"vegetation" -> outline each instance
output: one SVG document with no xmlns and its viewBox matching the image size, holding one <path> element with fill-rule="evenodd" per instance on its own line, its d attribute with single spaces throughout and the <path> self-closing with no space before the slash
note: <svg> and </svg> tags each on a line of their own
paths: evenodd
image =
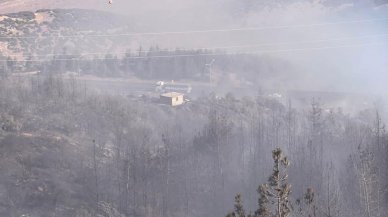
<svg viewBox="0 0 388 217">
<path fill-rule="evenodd" d="M 383 129 L 380 119 L 373 110 L 364 111 L 356 116 L 349 116 L 340 111 L 319 109 L 316 103 L 310 111 L 298 110 L 262 96 L 252 99 L 248 98 L 238 99 L 229 94 L 224 97 L 205 96 L 179 108 L 172 108 L 159 105 L 145 98 L 96 95 L 76 80 L 64 80 L 57 76 L 37 76 L 26 79 L 2 79 L 0 87 L 0 150 L 2 154 L 0 187 L 4 192 L 0 208 L 1 216 L 12 216 L 26 214 L 40 216 L 202 216 L 206 215 L 221 216 L 225 214 L 226 207 L 231 206 L 233 195 L 238 191 L 245 197 L 245 207 L 240 196 L 236 197 L 235 216 L 250 215 L 243 210 L 256 210 L 252 216 L 282 215 L 300 213 L 304 216 L 337 216 L 341 213 L 357 216 L 383 216 L 386 212 L 386 179 L 385 158 L 387 139 L 384 130 L 377 131 L 377 126 Z M 288 144 L 281 147 L 291 155 L 293 163 L 288 166 L 288 161 L 277 148 L 274 152 L 272 160 L 267 154 L 279 144 Z M 257 194 L 252 193 L 258 182 L 267 183 L 259 187 L 259 208 L 257 202 Z M 270 179 L 265 179 L 271 160 L 275 166 Z M 319 118 L 311 118 L 314 110 L 321 110 Z M 328 168 L 328 174 L 315 168 Z M 291 197 L 289 183 L 293 184 Z M 312 175 L 323 177 L 313 179 Z M 322 144 L 323 149 L 315 148 Z"/>
<path fill-rule="evenodd" d="M 289 202 L 289 196 L 291 192 L 291 185 L 287 183 L 288 175 L 285 171 L 286 167 L 290 166 L 287 157 L 283 156 L 282 150 L 280 148 L 276 148 L 276 149 L 272 151 L 272 156 L 274 161 L 274 165 L 273 172 L 269 179 L 268 184 L 264 184 L 260 185 L 257 191 L 259 193 L 260 197 L 258 201 L 259 208 L 254 212 L 254 215 L 250 214 L 249 213 L 248 217 L 270 217 L 274 216 L 279 217 L 286 217 L 290 215 L 292 209 Z M 245 217 L 245 211 L 243 207 L 241 196 L 239 193 L 235 198 L 235 211 L 227 215 L 227 217 Z"/>
<path fill-rule="evenodd" d="M 68 54 L 75 55 L 81 53 L 97 53 L 106 51 L 106 47 L 114 42 L 120 47 L 124 47 L 125 40 L 119 38 L 106 40 L 100 37 L 88 37 L 89 34 L 95 35 L 108 34 L 121 34 L 129 30 L 131 25 L 119 16 L 99 11 L 75 9 L 54 9 L 52 10 L 46 9 L 33 12 L 23 12 L 1 15 L 0 24 L 0 43 L 3 54 L 13 58 L 18 57 L 19 60 L 48 60 L 52 59 L 52 55 L 61 55 L 65 49 Z M 20 62 L 20 67 L 25 66 L 25 62 Z M 66 57 L 71 59 L 71 56 Z"/>
<path fill-rule="evenodd" d="M 0 46 L 3 46 L 0 60 L 6 59 L 0 63 L 0 74 L 6 73 L 39 71 L 43 73 L 63 74 L 69 72 L 84 75 L 93 75 L 103 77 L 131 77 L 135 76 L 142 79 L 183 80 L 212 81 L 222 82 L 226 80 L 241 85 L 250 85 L 257 83 L 264 87 L 264 79 L 276 79 L 283 80 L 297 73 L 285 60 L 250 54 L 222 55 L 226 52 L 222 50 L 196 49 L 184 49 L 178 48 L 174 50 L 161 48 L 157 46 L 137 47 L 128 42 L 128 37 L 98 37 L 98 35 L 116 35 L 127 34 L 132 31 L 132 25 L 119 16 L 115 16 L 108 13 L 97 11 L 73 9 L 61 9 L 51 10 L 45 9 L 34 12 L 23 12 L 4 15 L 4 19 L 0 21 Z M 283 73 L 286 68 L 288 73 Z"/>
<path fill-rule="evenodd" d="M 106 40 L 99 37 L 86 37 L 90 34 L 117 34 L 129 32 L 129 25 L 106 13 L 82 10 L 40 10 L 35 13 L 25 12 L 4 15 L 0 22 L 0 44 L 4 53 L 0 56 L 0 179 L 0 216 L 123 217 L 187 217 L 224 216 L 227 207 L 231 207 L 233 195 L 240 191 L 234 198 L 234 210 L 227 217 L 338 217 L 342 216 L 369 217 L 387 216 L 388 210 L 388 174 L 387 170 L 388 138 L 380 113 L 372 108 L 351 116 L 340 109 L 324 107 L 324 102 L 313 100 L 302 108 L 296 108 L 259 93 L 255 98 L 237 98 L 231 93 L 224 96 L 205 95 L 181 107 L 173 108 L 161 105 L 146 97 L 97 95 L 76 79 L 61 76 L 67 72 L 105 77 L 136 77 L 146 79 L 210 81 L 224 79 L 243 85 L 270 85 L 269 79 L 287 80 L 295 74 L 287 62 L 263 56 L 249 55 L 221 55 L 223 50 L 187 49 L 166 50 L 156 46 L 127 51 L 122 55 L 115 55 L 116 48 L 127 50 L 126 40 L 119 38 Z M 11 73 L 41 71 L 35 76 L 15 78 Z M 283 150 L 292 157 L 292 165 L 283 154 Z M 84 55 L 86 53 L 100 53 L 96 56 Z M 266 154 L 272 151 L 272 158 Z"/>
</svg>

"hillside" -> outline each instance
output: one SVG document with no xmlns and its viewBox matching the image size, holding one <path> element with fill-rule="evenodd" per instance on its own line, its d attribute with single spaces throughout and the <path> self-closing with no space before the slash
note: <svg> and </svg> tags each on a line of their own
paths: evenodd
<svg viewBox="0 0 388 217">
<path fill-rule="evenodd" d="M 129 25 L 120 17 L 106 12 L 77 9 L 56 9 L 52 10 L 48 9 L 46 10 L 39 10 L 35 12 L 22 12 L 0 15 L 0 51 L 1 54 L 17 59 L 29 59 L 41 55 L 71 53 L 73 54 L 83 52 L 82 53 L 108 51 L 116 51 L 123 43 L 120 39 L 99 37 L 88 37 L 88 35 L 122 33 L 128 31 Z"/>
<path fill-rule="evenodd" d="M 94 7 L 92 8 L 96 9 L 95 4 L 99 2 L 95 0 L 85 0 L 81 1 L 71 0 L 42 0 L 38 1 L 34 0 L 1 0 L 0 3 L 0 13 L 4 13 L 17 12 L 22 10 L 27 11 L 33 11 L 42 8 L 89 8 Z"/>
<path fill-rule="evenodd" d="M 112 5 L 105 0 L 0 0 L 0 217 L 273 217 L 277 216 L 310 217 L 388 217 L 388 153 L 387 111 L 388 52 L 386 7 L 369 6 L 373 0 L 149 0 L 145 1 L 115 0 Z M 176 91 L 184 97 L 169 97 L 168 104 L 162 93 Z M 171 106 L 180 100 L 183 104 Z"/>
<path fill-rule="evenodd" d="M 235 98 L 232 93 L 221 97 L 209 95 L 182 106 L 174 108 L 160 104 L 146 96 L 136 97 L 104 96 L 85 90 L 83 82 L 75 80 L 69 82 L 54 76 L 41 77 L 20 81 L 0 80 L 0 216 L 35 217 L 148 217 L 185 216 L 189 217 L 224 216 L 232 205 L 233 195 L 237 192 L 247 195 L 252 192 L 252 197 L 246 197 L 247 208 L 256 206 L 257 196 L 254 191 L 258 184 L 265 181 L 267 177 L 258 175 L 270 172 L 270 149 L 280 145 L 293 154 L 290 176 L 295 197 L 301 196 L 309 184 L 305 177 L 310 177 L 317 191 L 325 192 L 326 180 L 320 170 L 313 168 L 322 168 L 330 161 L 335 163 L 339 171 L 345 171 L 338 189 L 343 189 L 349 201 L 344 201 L 344 209 L 358 202 L 358 180 L 348 157 L 349 150 L 356 150 L 360 140 L 365 139 L 370 144 L 374 144 L 375 110 L 365 110 L 351 117 L 340 109 L 327 109 L 314 101 L 309 109 L 298 109 L 280 103 L 271 97 L 259 96 L 255 98 Z M 380 138 L 384 148 L 380 153 L 387 153 L 387 138 L 384 133 Z M 317 133 L 310 130 L 315 124 Z M 379 160 L 380 165 L 387 165 L 385 161 Z M 328 151 L 335 148 L 335 153 Z"/>
<path fill-rule="evenodd" d="M 106 6 L 107 1 L 103 0 L 85 0 L 81 1 L 71 0 L 42 0 L 38 1 L 30 0 L 0 0 L 0 13 L 5 13 L 14 12 L 22 10 L 36 10 L 40 8 L 81 8 L 90 9 L 109 10 Z M 344 4 L 363 4 L 367 3 L 371 4 L 375 3 L 378 4 L 387 2 L 384 0 L 367 0 L 363 1 L 351 0 L 326 0 L 322 1 L 319 1 L 329 6 Z M 258 1 L 249 0 L 243 0 L 242 3 L 250 6 L 257 5 L 270 5 L 288 2 L 295 2 L 299 0 L 288 1 L 282 0 L 273 1 L 275 0 Z"/>
<path fill-rule="evenodd" d="M 216 52 L 209 50 L 179 50 L 167 51 L 161 48 L 155 47 L 146 48 L 148 39 L 140 38 L 142 36 L 120 37 L 120 34 L 126 34 L 133 31 L 137 26 L 128 22 L 125 18 L 108 12 L 80 9 L 45 9 L 34 12 L 22 12 L 0 15 L 0 58 L 10 58 L 21 62 L 9 62 L 5 64 L 0 64 L 0 74 L 28 71 L 37 71 L 54 73 L 77 72 L 105 76 L 127 76 L 134 75 L 140 78 L 153 79 L 191 79 L 208 81 L 209 77 L 208 72 L 204 70 L 204 66 L 215 58 L 219 59 L 213 66 L 216 75 L 217 71 L 231 75 L 225 75 L 236 83 L 252 80 L 257 78 L 257 74 L 283 77 L 288 76 L 281 72 L 284 67 L 291 68 L 287 62 L 281 60 L 251 55 L 241 56 L 228 56 L 220 55 L 206 56 L 211 52 Z M 116 59 L 116 54 L 125 53 L 129 48 L 133 51 L 125 56 L 142 54 L 143 58 L 126 60 L 120 56 Z M 152 59 L 152 56 L 163 56 L 166 55 L 189 55 L 183 58 L 171 58 Z M 238 78 L 232 73 L 240 72 Z M 107 61 L 97 59 L 108 57 Z M 23 62 L 26 60 L 30 60 L 38 62 Z M 138 50 L 140 46 L 144 46 L 143 50 Z M 104 37 L 107 35 L 118 35 L 114 36 Z M 152 42 L 152 37 L 148 40 Z M 149 58 L 145 62 L 144 58 Z"/>
</svg>

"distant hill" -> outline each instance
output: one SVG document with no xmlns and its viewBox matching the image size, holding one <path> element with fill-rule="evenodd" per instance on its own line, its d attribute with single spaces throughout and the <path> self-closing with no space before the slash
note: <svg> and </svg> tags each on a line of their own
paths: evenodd
<svg viewBox="0 0 388 217">
<path fill-rule="evenodd" d="M 376 5 L 388 5 L 388 0 L 375 0 Z"/>
<path fill-rule="evenodd" d="M 26 12 L 11 13 L 0 15 L 0 54 L 17 59 L 23 59 L 41 55 L 69 53 L 74 54 L 82 52 L 113 52 L 119 49 L 124 49 L 125 45 L 129 43 L 122 38 L 102 37 L 96 37 L 96 35 L 113 34 L 121 34 L 130 30 L 130 25 L 122 17 L 106 12 L 82 9 L 45 9 L 34 12 Z"/>
<path fill-rule="evenodd" d="M 5 13 L 16 12 L 24 10 L 29 11 L 34 11 L 41 8 L 80 8 L 99 9 L 95 6 L 98 4 L 95 4 L 102 1 L 94 0 L 84 0 L 80 1 L 72 0 L 38 0 L 40 1 L 34 0 L 0 0 L 0 13 Z"/>
</svg>

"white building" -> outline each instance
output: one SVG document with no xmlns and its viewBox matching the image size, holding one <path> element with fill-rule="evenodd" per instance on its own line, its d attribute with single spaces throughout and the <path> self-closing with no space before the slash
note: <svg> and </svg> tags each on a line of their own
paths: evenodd
<svg viewBox="0 0 388 217">
<path fill-rule="evenodd" d="M 175 106 L 182 105 L 184 102 L 184 94 L 175 92 L 168 92 L 170 93 L 165 93 L 160 95 L 160 100 L 163 104 L 172 105 L 170 106 Z"/>
</svg>

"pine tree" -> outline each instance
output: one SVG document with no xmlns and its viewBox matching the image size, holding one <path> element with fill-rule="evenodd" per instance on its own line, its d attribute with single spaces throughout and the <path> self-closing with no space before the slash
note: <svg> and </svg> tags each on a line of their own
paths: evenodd
<svg viewBox="0 0 388 217">
<path fill-rule="evenodd" d="M 288 182 L 288 175 L 286 170 L 289 164 L 287 157 L 283 156 L 282 149 L 278 148 L 272 151 L 272 155 L 274 162 L 273 174 L 269 178 L 269 183 L 264 185 L 260 186 L 258 191 L 260 195 L 259 204 L 259 209 L 255 213 L 255 217 L 269 217 L 273 216 L 280 217 L 287 217 L 291 214 L 291 209 L 289 201 L 289 196 L 291 192 L 291 186 Z M 271 207 L 271 204 L 276 205 Z"/>
<path fill-rule="evenodd" d="M 243 207 L 241 195 L 239 193 L 235 198 L 235 211 L 238 217 L 245 217 L 245 212 Z"/>
<path fill-rule="evenodd" d="M 272 155 L 274 162 L 274 166 L 272 175 L 270 176 L 267 184 L 260 185 L 257 191 L 260 196 L 258 203 L 259 208 L 255 211 L 254 215 L 249 215 L 246 217 L 286 217 L 290 216 L 291 211 L 291 207 L 289 201 L 289 196 L 291 192 L 291 186 L 288 182 L 287 168 L 289 164 L 288 158 L 284 156 L 280 148 L 276 148 L 278 149 L 273 150 Z M 227 217 L 245 217 L 245 212 L 242 205 L 241 195 L 237 195 L 235 198 L 235 211 L 227 215 Z"/>
<path fill-rule="evenodd" d="M 286 170 L 289 165 L 289 162 L 286 156 L 285 158 L 280 148 L 276 148 L 272 153 L 273 158 L 274 162 L 273 174 L 269 177 L 269 185 L 271 190 L 268 192 L 272 193 L 268 196 L 272 196 L 273 200 L 275 200 L 275 204 L 277 205 L 276 209 L 276 216 L 281 217 L 286 217 L 290 215 L 291 210 L 288 198 L 291 192 L 291 185 L 287 183 L 288 177 Z"/>
<path fill-rule="evenodd" d="M 305 194 L 304 195 L 304 201 L 307 207 L 307 211 L 306 209 L 307 215 L 309 217 L 316 217 L 316 211 L 315 198 L 315 194 L 313 188 L 308 188 Z"/>
<path fill-rule="evenodd" d="M 260 196 L 258 202 L 259 208 L 255 213 L 255 217 L 267 217 L 272 216 L 272 214 L 270 208 L 270 201 L 268 195 L 270 195 L 269 188 L 267 184 L 263 184 L 261 185 L 260 185 L 257 191 Z"/>
<path fill-rule="evenodd" d="M 235 196 L 235 200 L 234 211 L 228 214 L 227 217 L 245 217 L 245 212 L 242 201 L 242 198 L 240 194 L 238 194 Z M 248 217 L 250 216 L 249 214 Z"/>
</svg>

